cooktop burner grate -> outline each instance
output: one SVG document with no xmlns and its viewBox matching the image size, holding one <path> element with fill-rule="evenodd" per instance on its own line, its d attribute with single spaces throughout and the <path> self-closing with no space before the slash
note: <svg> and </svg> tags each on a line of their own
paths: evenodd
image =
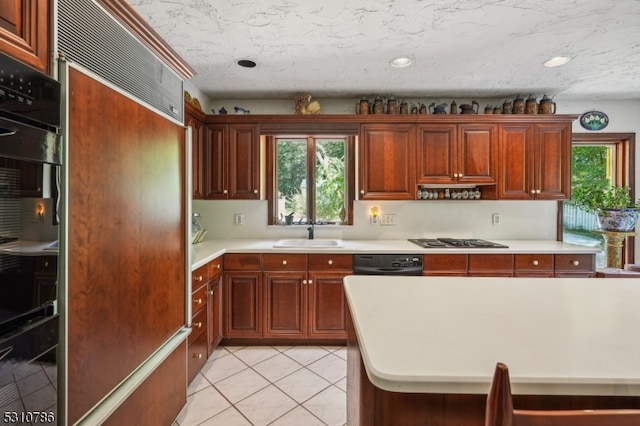
<svg viewBox="0 0 640 426">
<path fill-rule="evenodd" d="M 434 239 L 409 239 L 409 241 L 424 248 L 508 248 L 508 246 L 490 241 L 479 239 L 466 239 L 444 238 L 438 238 Z"/>
</svg>

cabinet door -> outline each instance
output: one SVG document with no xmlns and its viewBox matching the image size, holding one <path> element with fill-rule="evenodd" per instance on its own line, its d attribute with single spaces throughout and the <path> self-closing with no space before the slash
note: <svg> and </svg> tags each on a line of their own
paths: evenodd
<svg viewBox="0 0 640 426">
<path fill-rule="evenodd" d="M 203 174 L 205 169 L 204 162 L 204 146 L 203 142 L 204 134 L 204 126 L 202 122 L 190 114 L 185 113 L 185 125 L 192 128 L 192 199 L 203 199 L 204 178 Z"/>
<path fill-rule="evenodd" d="M 230 150 L 229 155 L 229 199 L 260 199 L 259 188 L 259 130 L 257 125 L 253 124 L 247 124 L 245 125 L 231 125 L 229 129 L 229 146 Z"/>
<path fill-rule="evenodd" d="M 224 301 L 225 337 L 262 337 L 262 281 L 260 272 L 239 272 L 225 272 L 224 279 L 223 297 Z"/>
<path fill-rule="evenodd" d="M 50 27 L 49 6 L 51 2 L 47 0 L 4 0 L 0 9 L 0 51 L 33 67 L 46 74 L 50 72 L 49 59 L 49 39 Z"/>
<path fill-rule="evenodd" d="M 343 286 L 343 279 L 349 272 L 342 273 L 330 272 L 310 272 L 308 289 L 309 299 L 309 315 L 310 319 L 309 330 L 309 337 L 322 338 L 327 338 L 346 339 L 346 301 Z"/>
<path fill-rule="evenodd" d="M 204 172 L 203 176 L 204 182 L 204 199 L 224 199 L 228 198 L 228 185 L 227 180 L 228 170 L 228 163 L 226 159 L 226 155 L 228 142 L 227 140 L 228 126 L 224 125 L 210 124 L 205 127 L 204 132 L 203 150 L 204 160 Z"/>
<path fill-rule="evenodd" d="M 534 156 L 535 162 L 536 179 L 535 183 L 536 199 L 551 200 L 559 200 L 568 199 L 570 194 L 570 184 L 571 174 L 570 170 L 571 152 L 571 130 L 568 124 L 549 124 L 543 123 L 536 125 L 537 133 L 536 155 Z"/>
<path fill-rule="evenodd" d="M 222 275 L 218 274 L 210 281 L 209 288 L 209 294 L 208 305 L 209 312 L 207 329 L 209 334 L 209 355 L 217 347 L 222 339 Z"/>
<path fill-rule="evenodd" d="M 456 179 L 453 175 L 457 173 L 456 156 L 457 126 L 454 124 L 426 124 L 418 127 L 418 142 L 419 146 L 417 158 L 417 184 L 456 184 Z"/>
<path fill-rule="evenodd" d="M 553 277 L 554 273 L 554 254 L 549 254 L 538 253 L 534 254 L 515 254 L 514 276 L 519 277 Z"/>
<path fill-rule="evenodd" d="M 483 184 L 496 184 L 496 178 L 495 166 L 497 158 L 497 149 L 498 145 L 497 134 L 497 126 L 490 124 L 464 124 L 459 126 L 459 139 L 457 153 L 457 166 L 454 175 L 457 173 L 457 183 Z"/>
<path fill-rule="evenodd" d="M 306 293 L 306 271 L 299 272 L 264 272 L 265 304 L 264 337 L 305 337 L 307 326 Z"/>
<path fill-rule="evenodd" d="M 498 199 L 509 200 L 526 200 L 533 199 L 535 195 L 530 192 L 533 190 L 533 170 L 530 160 L 534 154 L 533 146 L 534 130 L 533 126 L 529 124 L 511 124 L 500 126 L 499 148 Z"/>
<path fill-rule="evenodd" d="M 360 169 L 360 199 L 415 200 L 415 162 L 413 158 L 415 154 L 415 125 L 385 125 L 367 124 L 361 126 L 361 137 L 359 153 Z"/>
</svg>

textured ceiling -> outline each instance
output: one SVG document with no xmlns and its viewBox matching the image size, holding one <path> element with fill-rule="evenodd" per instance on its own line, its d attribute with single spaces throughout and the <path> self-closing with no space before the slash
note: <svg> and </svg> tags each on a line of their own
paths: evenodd
<svg viewBox="0 0 640 426">
<path fill-rule="evenodd" d="M 303 92 L 312 93 L 315 98 L 355 98 L 380 94 L 401 97 L 457 97 L 504 98 L 530 94 L 555 96 L 564 99 L 640 99 L 640 0 L 367 0 L 226 0 L 129 0 L 130 4 L 197 72 L 191 83 L 212 99 L 281 99 Z M 544 68 L 541 63 L 556 55 L 570 56 L 573 60 L 560 68 Z M 388 61 L 398 56 L 410 56 L 416 62 L 409 68 L 392 68 Z M 251 69 L 241 68 L 235 62 L 241 59 L 251 59 L 259 65 Z"/>
</svg>

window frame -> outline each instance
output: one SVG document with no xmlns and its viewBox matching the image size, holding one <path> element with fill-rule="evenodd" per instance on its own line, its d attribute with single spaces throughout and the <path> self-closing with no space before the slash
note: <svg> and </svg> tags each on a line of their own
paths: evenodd
<svg viewBox="0 0 640 426">
<path fill-rule="evenodd" d="M 573 133 L 571 148 L 575 145 L 615 145 L 615 155 L 614 180 L 617 185 L 629 186 L 632 200 L 636 200 L 635 181 L 635 133 Z M 623 264 L 631 264 L 635 263 L 635 237 L 631 236 L 626 238 L 623 244 L 623 253 L 622 251 Z M 563 201 L 558 201 L 557 218 L 557 241 L 563 241 Z"/>
<path fill-rule="evenodd" d="M 266 196 L 268 203 L 268 212 L 267 225 L 278 225 L 279 223 L 277 216 L 277 181 L 276 176 L 277 162 L 276 143 L 277 139 L 306 139 L 308 148 L 314 144 L 311 142 L 319 139 L 345 139 L 345 197 L 346 223 L 341 226 L 353 226 L 353 204 L 355 197 L 355 136 L 347 134 L 301 133 L 278 133 L 280 134 L 265 135 L 266 145 Z M 315 163 L 314 156 L 307 155 L 307 168 L 312 174 L 307 177 L 308 187 L 315 188 Z M 315 191 L 310 191 L 309 197 L 312 205 L 309 207 L 310 217 L 315 217 Z"/>
</svg>

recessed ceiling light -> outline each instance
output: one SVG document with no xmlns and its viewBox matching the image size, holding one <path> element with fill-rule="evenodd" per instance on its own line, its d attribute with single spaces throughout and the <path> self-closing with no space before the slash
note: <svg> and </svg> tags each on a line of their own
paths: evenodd
<svg viewBox="0 0 640 426">
<path fill-rule="evenodd" d="M 241 59 L 243 60 L 238 60 L 237 63 L 239 66 L 247 68 L 252 68 L 256 67 L 256 63 L 254 61 L 245 59 Z"/>
<path fill-rule="evenodd" d="M 410 58 L 406 57 L 399 57 L 390 61 L 391 66 L 399 68 L 410 66 L 413 62 L 414 61 Z"/>
<path fill-rule="evenodd" d="M 544 61 L 544 66 L 549 67 L 554 67 L 566 64 L 567 63 L 571 60 L 571 58 L 563 56 L 558 56 L 552 58 L 545 62 Z"/>
</svg>

